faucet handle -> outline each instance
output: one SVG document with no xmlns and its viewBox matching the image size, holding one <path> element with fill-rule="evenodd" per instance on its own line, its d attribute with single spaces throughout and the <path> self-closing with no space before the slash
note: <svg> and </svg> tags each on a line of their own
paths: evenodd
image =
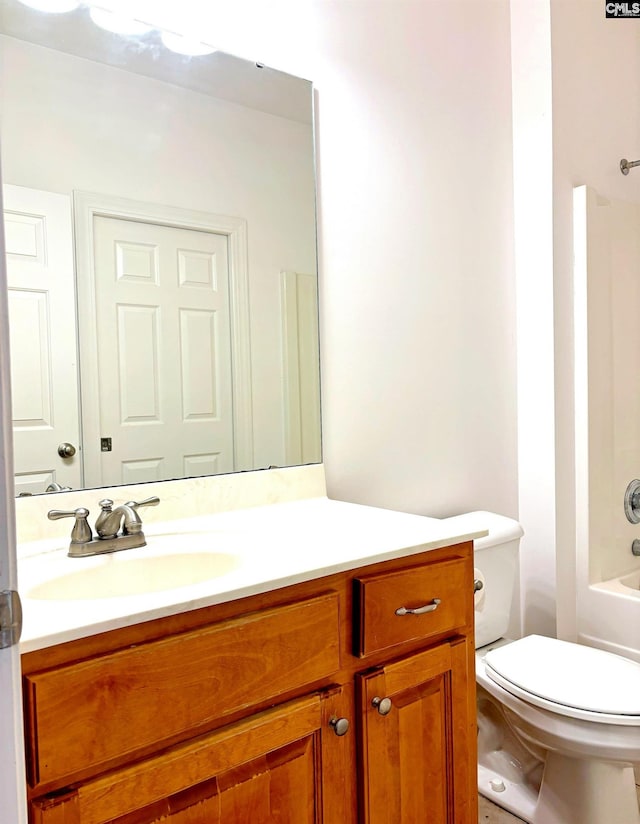
<svg viewBox="0 0 640 824">
<path fill-rule="evenodd" d="M 160 499 L 156 496 L 152 496 L 139 502 L 133 501 L 128 501 L 125 505 L 130 507 L 136 511 L 139 507 L 148 506 L 155 506 L 160 503 Z"/>
<path fill-rule="evenodd" d="M 89 510 L 83 507 L 68 511 L 64 510 L 50 510 L 47 517 L 51 520 L 56 520 L 67 517 L 75 517 L 75 522 L 71 534 L 71 544 L 87 543 L 92 540 L 93 535 L 91 528 L 88 523 Z"/>
</svg>

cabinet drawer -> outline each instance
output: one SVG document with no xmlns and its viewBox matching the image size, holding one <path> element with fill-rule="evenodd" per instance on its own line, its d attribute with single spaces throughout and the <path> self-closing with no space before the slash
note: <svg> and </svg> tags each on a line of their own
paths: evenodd
<svg viewBox="0 0 640 824">
<path fill-rule="evenodd" d="M 25 691 L 29 778 L 31 786 L 61 785 L 77 775 L 87 776 L 157 744 L 186 737 L 193 730 L 206 730 L 231 713 L 274 699 L 287 692 L 327 678 L 341 667 L 338 642 L 339 598 L 336 592 L 262 611 L 76 663 L 28 675 L 24 680 Z"/>
<path fill-rule="evenodd" d="M 471 621 L 472 597 L 472 576 L 463 557 L 404 569 L 399 571 L 356 578 L 354 582 L 354 650 L 356 655 L 363 656 L 409 641 L 445 633 L 464 626 Z M 419 612 L 404 612 L 402 608 Z"/>
<path fill-rule="evenodd" d="M 321 803 L 321 789 L 316 770 L 321 761 L 322 699 L 318 694 L 292 701 L 165 750 L 158 754 L 89 780 L 65 793 L 56 794 L 32 803 L 32 820 L 38 824 L 62 824 L 76 822 L 107 824 L 114 822 L 190 822 L 197 823 L 294 821 L 300 824 L 317 820 L 314 813 Z"/>
</svg>

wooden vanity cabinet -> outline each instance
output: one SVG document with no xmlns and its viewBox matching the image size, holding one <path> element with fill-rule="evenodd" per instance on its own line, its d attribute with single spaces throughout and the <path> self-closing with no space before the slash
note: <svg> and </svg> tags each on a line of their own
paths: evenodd
<svg viewBox="0 0 640 824">
<path fill-rule="evenodd" d="M 23 655 L 23 670 L 30 824 L 217 824 L 271 824 L 396 824 L 401 821 L 436 824 L 475 824 L 477 817 L 472 543 L 466 543 L 369 566 L 220 605 L 148 622 Z"/>
</svg>

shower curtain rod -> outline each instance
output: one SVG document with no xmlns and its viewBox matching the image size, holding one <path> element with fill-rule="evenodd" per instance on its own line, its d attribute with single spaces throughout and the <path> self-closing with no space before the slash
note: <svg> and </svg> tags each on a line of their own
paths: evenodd
<svg viewBox="0 0 640 824">
<path fill-rule="evenodd" d="M 633 161 L 629 161 L 623 158 L 620 162 L 620 170 L 623 175 L 628 175 L 630 169 L 636 166 L 640 165 L 640 160 Z"/>
</svg>

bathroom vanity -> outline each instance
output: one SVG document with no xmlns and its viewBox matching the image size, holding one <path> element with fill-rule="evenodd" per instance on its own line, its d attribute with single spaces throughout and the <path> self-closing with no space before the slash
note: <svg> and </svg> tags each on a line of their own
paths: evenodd
<svg viewBox="0 0 640 824">
<path fill-rule="evenodd" d="M 449 522 L 320 499 L 250 509 L 211 517 L 210 548 L 232 543 L 239 565 L 208 583 L 163 594 L 58 602 L 25 598 L 25 614 L 50 614 L 50 632 L 28 625 L 22 653 L 29 799 L 32 824 L 150 824 L 154 822 L 324 822 L 338 824 L 418 821 L 468 823 L 477 822 L 473 599 L 473 537 Z M 126 551 L 106 560 L 111 566 L 125 560 Z M 151 526 L 147 550 L 154 552 Z M 84 611 L 86 627 L 75 627 Z M 242 541 L 233 523 L 246 530 Z"/>
</svg>

